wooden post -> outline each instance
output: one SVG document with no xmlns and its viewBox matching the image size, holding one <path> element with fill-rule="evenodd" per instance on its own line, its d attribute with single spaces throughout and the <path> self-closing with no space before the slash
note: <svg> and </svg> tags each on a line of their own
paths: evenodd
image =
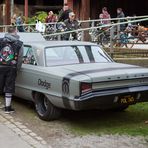
<svg viewBox="0 0 148 148">
<path fill-rule="evenodd" d="M 5 13 L 5 20 L 4 24 L 9 25 L 10 25 L 11 21 L 11 17 L 9 16 L 11 16 L 10 11 L 10 0 L 5 0 L 5 6 L 6 4 Z"/>
<path fill-rule="evenodd" d="M 73 7 L 74 3 L 73 0 L 67 0 L 67 3 L 70 9 L 73 11 Z"/>
<path fill-rule="evenodd" d="M 80 13 L 80 18 L 83 20 L 88 20 L 90 17 L 90 0 L 81 0 L 81 4 Z"/>
<path fill-rule="evenodd" d="M 28 0 L 25 0 L 25 11 L 24 9 L 25 13 L 25 22 L 29 21 L 28 20 Z"/>
<path fill-rule="evenodd" d="M 11 0 L 10 3 L 11 11 L 10 15 L 11 13 L 11 19 L 13 17 L 14 11 L 14 0 Z"/>
<path fill-rule="evenodd" d="M 90 17 L 90 0 L 81 0 L 80 13 L 80 19 L 83 20 L 88 20 Z M 84 33 L 84 39 L 85 41 L 89 41 L 90 35 L 89 37 L 89 33 L 90 32 L 86 31 Z M 82 28 L 89 28 L 89 23 L 83 23 L 82 26 Z"/>
</svg>

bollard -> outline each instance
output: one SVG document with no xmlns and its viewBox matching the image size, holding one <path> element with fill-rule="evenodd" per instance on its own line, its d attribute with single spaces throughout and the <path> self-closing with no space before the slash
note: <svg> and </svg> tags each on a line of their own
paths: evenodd
<svg viewBox="0 0 148 148">
<path fill-rule="evenodd" d="M 110 29 L 110 55 L 113 59 L 114 48 L 113 50 L 114 41 L 113 39 L 114 39 L 115 26 L 112 26 Z"/>
</svg>

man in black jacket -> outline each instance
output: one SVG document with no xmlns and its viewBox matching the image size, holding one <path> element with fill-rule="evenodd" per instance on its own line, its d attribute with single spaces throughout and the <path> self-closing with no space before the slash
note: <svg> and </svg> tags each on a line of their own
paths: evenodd
<svg viewBox="0 0 148 148">
<path fill-rule="evenodd" d="M 73 11 L 70 9 L 69 8 L 67 4 L 64 4 L 64 6 L 60 13 L 60 18 L 59 16 L 58 22 L 62 22 L 61 21 L 63 22 L 67 19 L 69 18 L 69 13 Z"/>
<path fill-rule="evenodd" d="M 79 23 L 75 18 L 75 16 L 74 12 L 70 12 L 69 14 L 69 18 L 64 21 L 65 26 L 67 31 L 71 31 L 79 29 Z M 76 40 L 77 38 L 77 33 L 75 32 L 72 33 L 73 40 Z M 66 34 L 66 40 L 68 40 L 70 35 L 71 34 Z"/>
<path fill-rule="evenodd" d="M 17 34 L 17 30 L 15 26 L 12 26 L 8 28 L 8 33 L 5 34 L 5 37 L 0 40 L 0 92 L 1 90 L 4 94 L 5 92 L 5 113 L 10 113 L 14 112 L 14 109 L 12 108 L 11 107 L 12 94 L 15 92 L 15 80 L 17 75 L 17 71 L 21 68 L 22 63 L 23 51 L 23 42 L 19 41 L 19 37 Z M 9 57 L 14 57 L 9 63 L 9 65 L 6 59 L 9 59 Z M 2 47 L 3 43 L 4 44 L 7 43 L 7 49 L 6 46 Z M 13 54 L 8 54 L 10 53 L 13 48 Z M 5 59 L 3 55 L 4 54 L 6 55 Z M 9 48 L 10 46 L 10 50 Z M 4 49 L 5 47 L 5 51 Z"/>
</svg>

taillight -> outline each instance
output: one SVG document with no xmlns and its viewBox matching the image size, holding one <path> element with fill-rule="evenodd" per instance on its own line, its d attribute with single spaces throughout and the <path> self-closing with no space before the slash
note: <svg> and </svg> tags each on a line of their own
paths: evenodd
<svg viewBox="0 0 148 148">
<path fill-rule="evenodd" d="M 82 82 L 80 85 L 80 90 L 81 94 L 89 92 L 92 90 L 92 85 L 89 83 Z"/>
</svg>

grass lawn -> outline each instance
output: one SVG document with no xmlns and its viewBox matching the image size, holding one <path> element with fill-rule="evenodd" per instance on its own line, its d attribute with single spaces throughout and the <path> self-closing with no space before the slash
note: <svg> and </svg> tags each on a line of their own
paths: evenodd
<svg viewBox="0 0 148 148">
<path fill-rule="evenodd" d="M 135 136 L 139 136 L 137 135 L 144 136 L 148 136 L 148 103 L 138 103 L 140 104 L 133 105 L 129 107 L 126 111 L 121 112 L 97 111 L 93 111 L 75 112 L 71 112 L 71 114 L 70 116 L 68 112 L 68 116 L 63 120 L 67 120 L 66 124 L 67 123 L 70 130 L 76 134 L 82 135 L 89 134 L 98 134 L 96 135 L 105 134 L 125 134 Z"/>
</svg>

